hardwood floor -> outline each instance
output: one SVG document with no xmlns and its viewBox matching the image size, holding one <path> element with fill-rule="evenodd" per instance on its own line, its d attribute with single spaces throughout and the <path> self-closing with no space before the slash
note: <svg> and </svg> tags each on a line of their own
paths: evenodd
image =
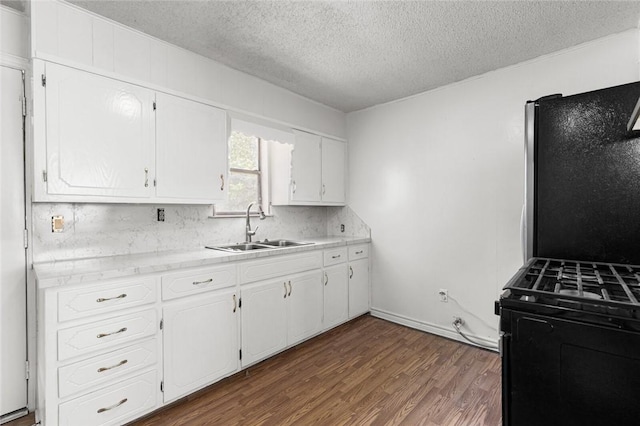
<svg viewBox="0 0 640 426">
<path fill-rule="evenodd" d="M 212 386 L 153 415 L 131 424 L 137 426 L 165 425 L 169 426 L 198 425 L 384 425 L 469 426 L 482 425 L 499 426 L 501 421 L 500 359 L 498 354 L 411 329 L 368 316 L 364 316 L 276 356 Z"/>
</svg>

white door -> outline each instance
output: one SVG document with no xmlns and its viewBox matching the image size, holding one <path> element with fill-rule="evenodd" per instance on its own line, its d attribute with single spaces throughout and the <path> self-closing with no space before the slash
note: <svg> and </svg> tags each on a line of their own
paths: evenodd
<svg viewBox="0 0 640 426">
<path fill-rule="evenodd" d="M 153 191 L 154 157 L 153 92 L 147 89 L 75 69 L 48 63 L 46 67 L 46 84 L 44 88 L 36 84 L 37 96 L 44 89 L 46 101 L 47 189 L 48 194 L 111 196 L 116 197 L 149 197 Z"/>
<path fill-rule="evenodd" d="M 294 131 L 295 139 L 294 148 L 292 154 L 292 187 L 291 200 L 306 202 L 320 201 L 321 183 L 321 137 L 316 135 L 298 131 Z"/>
<path fill-rule="evenodd" d="M 287 311 L 288 330 L 287 339 L 287 344 L 291 345 L 303 340 L 312 335 L 322 330 L 323 302 L 323 277 L 321 271 L 315 271 L 290 277 L 290 281 L 288 280 L 289 289 Z"/>
<path fill-rule="evenodd" d="M 348 318 L 348 304 L 349 300 L 348 293 L 348 284 L 347 266 L 345 263 L 324 269 L 324 328 L 330 328 L 344 321 Z"/>
<path fill-rule="evenodd" d="M 326 138 L 322 138 L 322 201 L 333 203 L 345 203 L 345 158 L 346 144 L 342 142 Z"/>
<path fill-rule="evenodd" d="M 225 183 L 227 172 L 227 147 L 226 112 L 208 105 L 161 93 L 156 93 L 157 106 L 156 113 L 156 151 L 157 183 L 156 196 L 161 197 L 192 200 L 211 203 L 218 200 L 223 200 L 226 193 Z"/>
<path fill-rule="evenodd" d="M 25 226 L 23 132 L 22 100 L 24 95 L 22 75 L 21 71 L 1 66 L 0 101 L 0 223 L 2 227 L 0 244 L 0 416 L 27 407 L 27 384 L 25 372 L 25 363 L 27 359 L 26 326 L 26 256 L 23 237 Z"/>
<path fill-rule="evenodd" d="M 360 260 L 349 262 L 349 319 L 365 313 L 369 311 L 369 263 L 368 259 L 362 259 Z"/>
<path fill-rule="evenodd" d="M 265 358 L 287 347 L 287 313 L 286 309 L 288 290 L 287 282 L 284 278 L 243 286 L 241 295 L 242 301 L 242 367 Z"/>
<path fill-rule="evenodd" d="M 237 300 L 235 288 L 204 295 L 175 303 L 163 308 L 163 320 L 164 388 L 164 398 L 166 402 L 191 392 L 230 374 L 237 370 L 239 359 L 237 309 Z"/>
</svg>

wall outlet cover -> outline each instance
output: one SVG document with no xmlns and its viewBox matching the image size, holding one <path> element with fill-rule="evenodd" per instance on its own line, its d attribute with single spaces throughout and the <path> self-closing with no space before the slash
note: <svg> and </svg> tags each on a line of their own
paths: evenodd
<svg viewBox="0 0 640 426">
<path fill-rule="evenodd" d="M 64 217 L 62 216 L 52 216 L 51 221 L 51 228 L 53 233 L 62 233 L 64 230 Z"/>
<path fill-rule="evenodd" d="M 164 222 L 165 220 L 165 213 L 164 208 L 158 208 L 157 211 L 157 220 L 160 222 Z"/>
</svg>

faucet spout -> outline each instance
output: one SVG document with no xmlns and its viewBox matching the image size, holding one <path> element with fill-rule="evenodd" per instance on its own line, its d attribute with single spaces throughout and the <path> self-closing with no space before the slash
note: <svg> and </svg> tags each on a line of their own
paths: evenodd
<svg viewBox="0 0 640 426">
<path fill-rule="evenodd" d="M 247 208 L 246 215 L 245 236 L 245 241 L 247 242 L 251 242 L 252 240 L 252 236 L 254 236 L 258 228 L 257 226 L 255 230 L 251 230 L 250 215 L 250 210 L 254 203 L 250 203 Z"/>
</svg>

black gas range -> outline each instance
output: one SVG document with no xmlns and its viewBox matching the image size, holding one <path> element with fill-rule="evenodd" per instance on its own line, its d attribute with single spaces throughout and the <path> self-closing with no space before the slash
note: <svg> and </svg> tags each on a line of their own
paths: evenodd
<svg viewBox="0 0 640 426">
<path fill-rule="evenodd" d="M 601 425 L 640 425 L 640 405 L 636 399 L 640 387 L 640 266 L 562 260 L 533 257 L 508 283 L 497 305 L 500 320 L 503 385 L 503 422 L 504 426 Z"/>
</svg>

